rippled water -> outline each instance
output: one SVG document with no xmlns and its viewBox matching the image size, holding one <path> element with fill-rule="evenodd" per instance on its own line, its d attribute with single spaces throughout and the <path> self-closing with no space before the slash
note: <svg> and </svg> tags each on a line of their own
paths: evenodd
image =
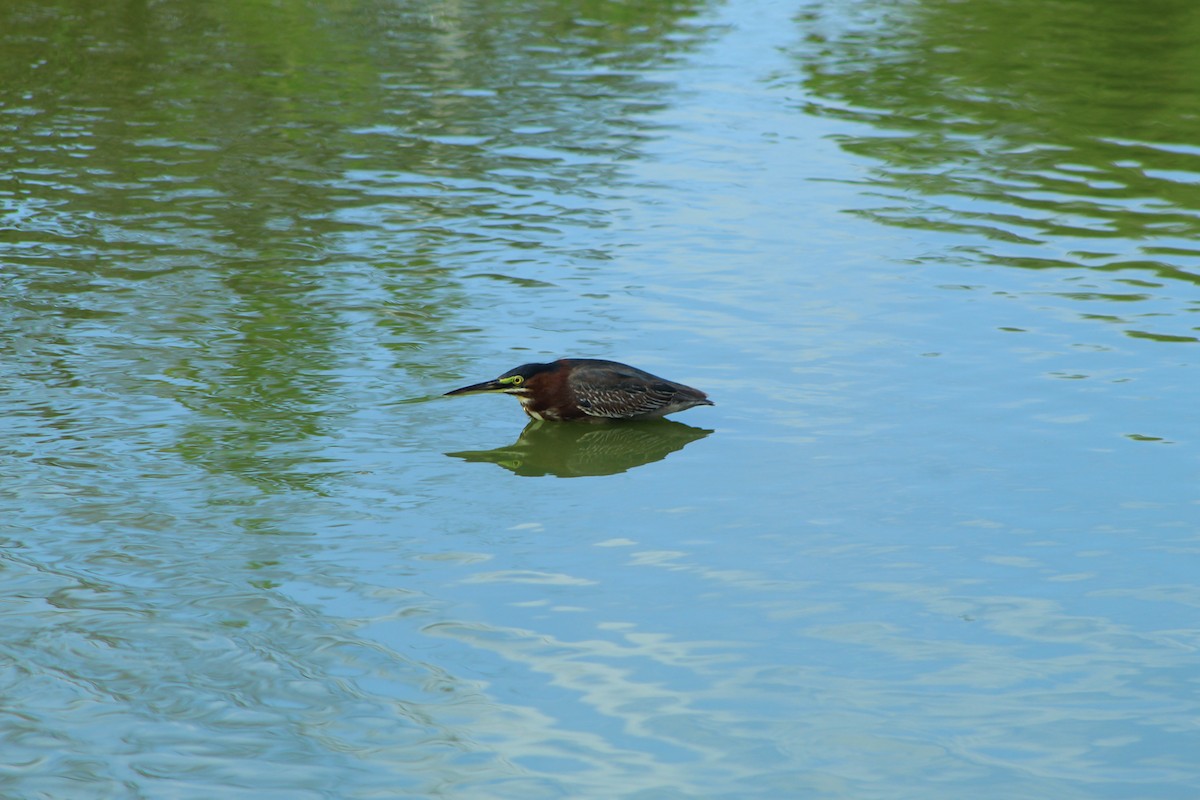
<svg viewBox="0 0 1200 800">
<path fill-rule="evenodd" d="M 1198 711 L 1196 362 L 1200 220 L 1200 59 L 1191 4 L 963 3 L 861 3 L 325 5 L 7 3 L 0 6 L 0 609 L 0 795 L 15 798 L 725 797 L 1190 798 L 1200 792 Z M 717 403 L 651 425 L 529 427 L 511 398 L 439 396 L 524 362 L 566 355 L 616 358 L 708 391 Z"/>
</svg>

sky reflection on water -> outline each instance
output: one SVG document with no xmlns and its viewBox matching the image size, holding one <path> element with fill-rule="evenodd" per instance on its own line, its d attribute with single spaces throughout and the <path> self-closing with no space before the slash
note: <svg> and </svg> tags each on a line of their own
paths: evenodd
<svg viewBox="0 0 1200 800">
<path fill-rule="evenodd" d="M 13 797 L 651 797 L 1192 798 L 1196 793 L 1196 453 L 1194 435 L 1196 85 L 1195 48 L 1178 46 L 1196 15 L 1180 1 L 1156 16 L 1114 7 L 1081 22 L 1070 6 L 926 3 L 606 7 L 244 7 L 159 5 L 120 12 L 68 2 L 0 11 L 0 133 L 13 157 L 0 185 L 4 287 L 0 328 L 10 347 L 0 401 L 0 556 L 7 635 L 0 644 L 0 794 Z M 515 404 L 444 402 L 438 394 L 499 366 L 565 355 L 617 358 L 703 386 L 719 403 L 652 426 L 586 430 L 528 427 Z M 995 18 L 1031 20 L 1023 36 Z"/>
</svg>

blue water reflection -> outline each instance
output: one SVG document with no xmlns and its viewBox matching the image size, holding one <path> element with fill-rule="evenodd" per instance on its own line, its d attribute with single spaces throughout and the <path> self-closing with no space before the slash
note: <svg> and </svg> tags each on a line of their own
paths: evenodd
<svg viewBox="0 0 1200 800">
<path fill-rule="evenodd" d="M 1197 191 L 1192 6 L 1178 0 L 1157 9 L 940 2 L 594 6 L 523 3 L 336 7 L 171 5 L 113 9 L 69 1 L 0 9 L 0 135 L 11 162 L 0 171 L 0 332 L 7 347 L 0 385 L 0 570 L 6 635 L 0 638 L 0 796 L 76 798 L 673 797 L 1192 798 L 1200 791 L 1197 679 L 1197 451 L 1193 433 Z M 704 386 L 721 402 L 686 419 L 625 426 L 527 426 L 513 406 L 443 402 L 437 396 L 475 365 L 581 355 L 621 359 Z"/>
</svg>

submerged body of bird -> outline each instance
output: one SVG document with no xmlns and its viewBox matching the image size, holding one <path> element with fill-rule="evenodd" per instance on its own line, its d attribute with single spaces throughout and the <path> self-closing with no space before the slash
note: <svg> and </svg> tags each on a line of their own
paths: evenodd
<svg viewBox="0 0 1200 800">
<path fill-rule="evenodd" d="M 501 393 L 516 396 L 526 413 L 535 420 L 590 420 L 595 421 L 655 418 L 701 405 L 713 405 L 705 393 L 686 385 L 667 380 L 622 363 L 596 359 L 561 359 L 550 363 L 521 365 L 494 379 L 446 392 L 447 396 L 474 393 Z"/>
</svg>

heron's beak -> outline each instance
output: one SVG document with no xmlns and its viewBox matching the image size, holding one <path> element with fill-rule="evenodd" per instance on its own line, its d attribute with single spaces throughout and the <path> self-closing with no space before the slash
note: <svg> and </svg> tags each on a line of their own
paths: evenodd
<svg viewBox="0 0 1200 800">
<path fill-rule="evenodd" d="M 497 380 L 490 380 L 456 389 L 445 393 L 443 396 L 452 396 L 473 393 L 502 392 L 512 387 L 508 384 L 504 384 Z"/>
</svg>

